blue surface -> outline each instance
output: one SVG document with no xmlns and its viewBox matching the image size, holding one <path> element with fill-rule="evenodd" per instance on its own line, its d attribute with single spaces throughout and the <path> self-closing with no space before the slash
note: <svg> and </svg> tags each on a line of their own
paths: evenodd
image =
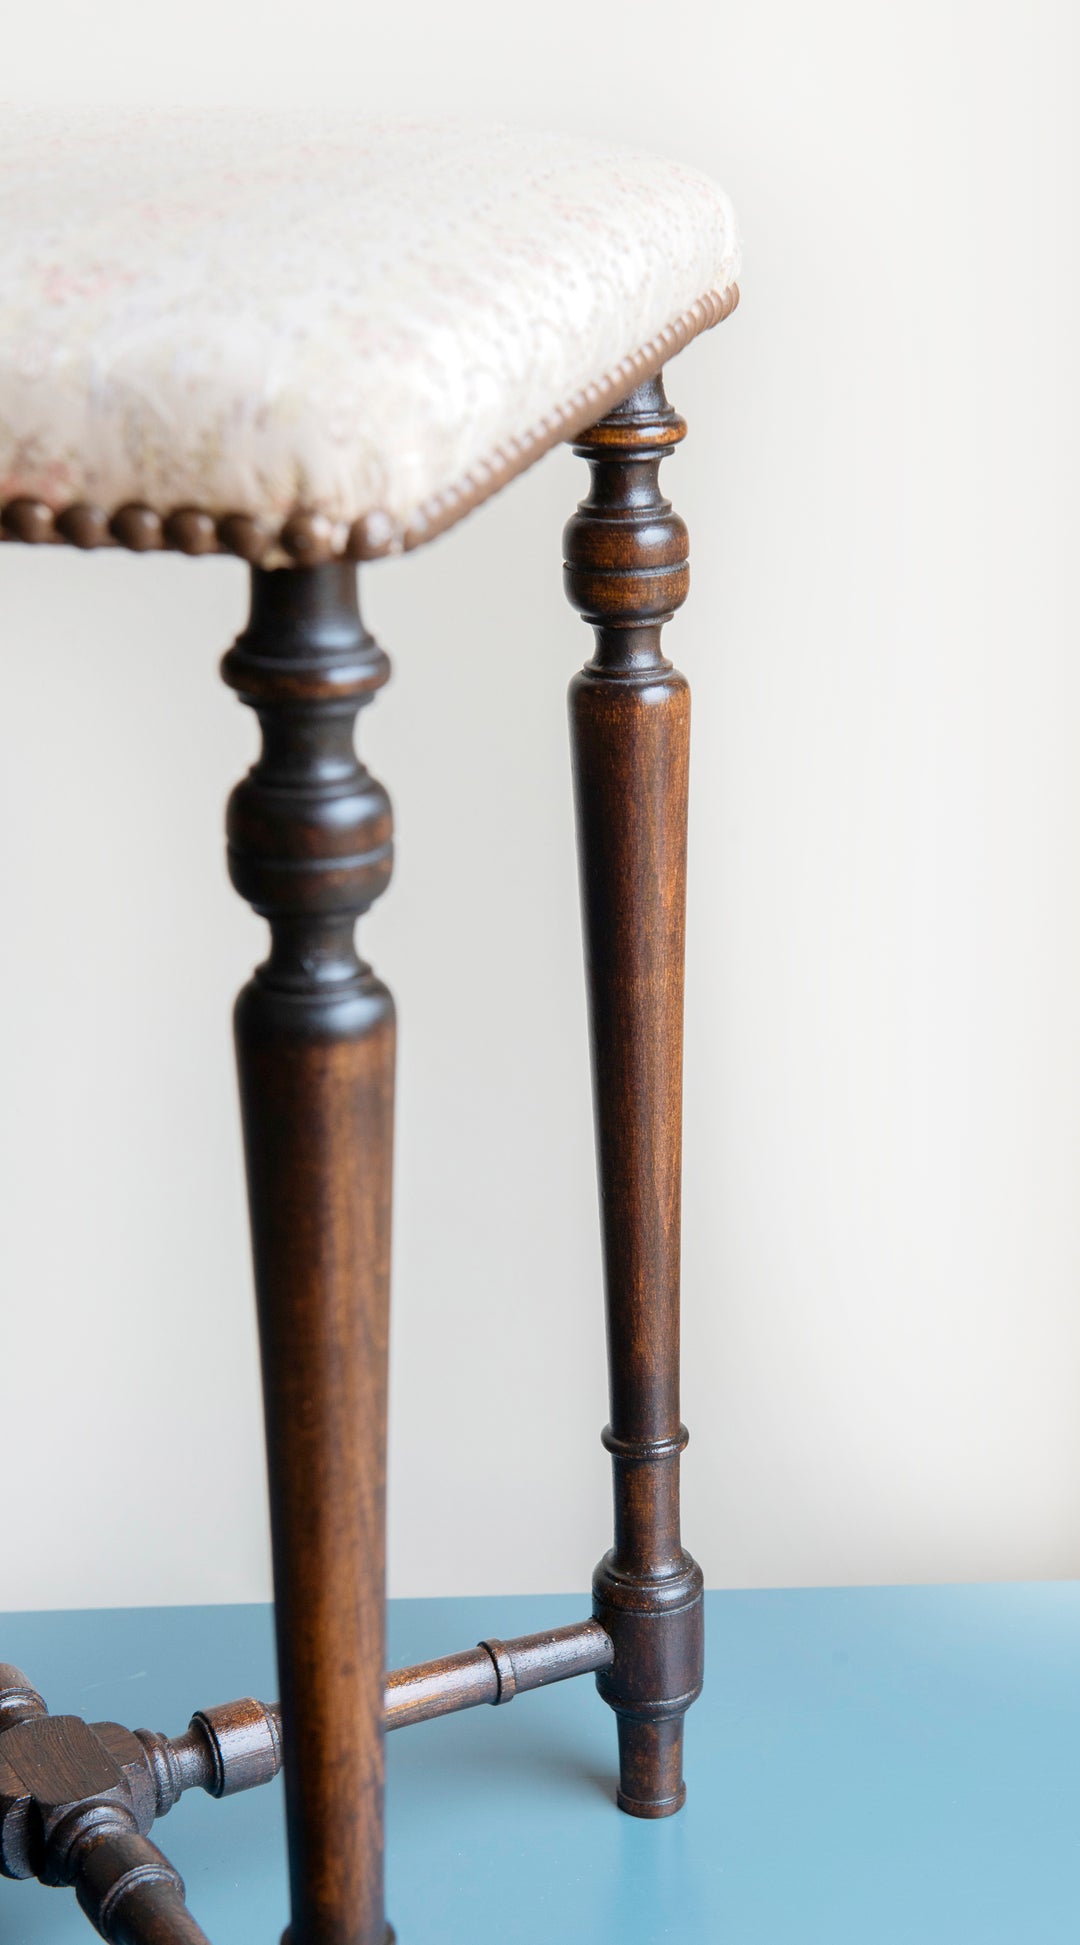
<svg viewBox="0 0 1080 1945">
<path fill-rule="evenodd" d="M 588 1678 L 394 1734 L 389 1740 L 388 1907 L 402 1945 L 768 1945 L 1069 1945 L 1080 1939 L 1080 1585 L 745 1593 L 709 1595 L 707 1692 L 689 1718 L 686 1811 L 660 1824 L 637 1823 L 614 1810 L 614 1724 Z M 179 1732 L 195 1706 L 276 1690 L 268 1609 L 231 1607 L 0 1616 L 0 1655 L 26 1669 L 54 1709 Z M 216 1945 L 275 1945 L 287 1913 L 280 1784 L 220 1803 L 189 1794 L 154 1832 L 186 1879 L 190 1905 Z M 395 1602 L 390 1611 L 392 1661 L 399 1664 L 580 1617 L 588 1608 L 582 1596 Z M 67 1893 L 0 1880 L 0 1936 L 6 1945 L 76 1945 L 94 1936 Z"/>
</svg>

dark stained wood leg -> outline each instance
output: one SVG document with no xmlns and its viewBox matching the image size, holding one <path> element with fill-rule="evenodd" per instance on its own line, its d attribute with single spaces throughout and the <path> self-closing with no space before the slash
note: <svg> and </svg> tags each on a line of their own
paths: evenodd
<svg viewBox="0 0 1080 1945">
<path fill-rule="evenodd" d="M 681 1772 L 683 1715 L 700 1691 L 703 1671 L 702 1575 L 679 1540 L 679 1458 L 688 1438 L 679 1416 L 679 1297 L 683 973 L 689 704 L 689 686 L 661 652 L 661 629 L 688 592 L 687 533 L 657 485 L 659 462 L 685 432 L 657 377 L 581 437 L 573 449 L 590 462 L 593 485 L 564 533 L 566 592 L 595 631 L 595 655 L 570 686 L 570 710 L 591 1034 L 608 1331 L 611 1415 L 603 1440 L 613 1458 L 615 1541 L 594 1578 L 594 1613 L 615 1642 L 615 1664 L 597 1675 L 598 1688 L 618 1716 L 621 1808 L 639 1817 L 661 1817 L 679 1810 L 686 1795 Z"/>
<path fill-rule="evenodd" d="M 117 1945 L 209 1945 L 208 1938 L 186 1907 L 182 1878 L 147 1835 L 157 1811 L 155 1790 L 139 1740 L 115 1724 L 89 1724 L 74 1716 L 50 1716 L 44 1701 L 17 1667 L 0 1663 L 0 1876 L 18 1879 L 36 1875 L 44 1885 L 74 1887 L 79 1904 L 99 1933 Z"/>
<path fill-rule="evenodd" d="M 392 997 L 354 951 L 354 922 L 386 886 L 391 871 L 391 814 L 387 795 L 357 760 L 353 743 L 355 717 L 388 675 L 387 659 L 363 627 L 357 604 L 355 567 L 331 565 L 253 572 L 251 621 L 223 662 L 224 679 L 259 713 L 263 753 L 228 805 L 229 866 L 233 884 L 270 923 L 271 952 L 238 999 L 235 1024 L 263 1370 L 292 1905 L 291 1945 L 383 1945 L 383 1696 L 385 1661 L 385 1442 L 395 1024 Z"/>
</svg>

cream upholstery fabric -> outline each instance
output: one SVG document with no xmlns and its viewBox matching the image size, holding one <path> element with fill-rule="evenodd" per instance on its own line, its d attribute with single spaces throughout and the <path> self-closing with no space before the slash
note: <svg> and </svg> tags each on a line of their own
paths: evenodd
<svg viewBox="0 0 1080 1945">
<path fill-rule="evenodd" d="M 55 510 L 84 501 L 110 512 L 127 503 L 255 515 L 276 528 L 299 508 L 328 515 L 339 547 L 359 515 L 391 546 L 422 537 L 462 482 L 527 463 L 540 426 L 687 315 L 709 323 L 700 300 L 730 290 L 738 270 L 737 232 L 728 199 L 709 179 L 670 160 L 506 128 L 475 130 L 247 113 L 98 114 L 7 110 L 0 113 L 0 504 L 25 496 Z"/>
</svg>

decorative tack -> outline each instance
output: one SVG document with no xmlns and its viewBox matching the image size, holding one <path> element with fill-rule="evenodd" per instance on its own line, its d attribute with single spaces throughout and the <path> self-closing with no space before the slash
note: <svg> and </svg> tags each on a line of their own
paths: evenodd
<svg viewBox="0 0 1080 1945">
<path fill-rule="evenodd" d="M 589 382 L 562 405 L 545 414 L 527 433 L 513 436 L 474 465 L 460 481 L 431 495 L 416 511 L 403 532 L 384 509 L 373 509 L 355 519 L 347 530 L 320 511 L 294 511 L 277 533 L 252 514 L 232 513 L 216 517 L 207 510 L 188 506 L 162 515 L 148 506 L 132 504 L 118 509 L 111 518 L 100 508 L 78 503 L 52 514 L 44 503 L 22 496 L 0 508 L 0 539 L 35 543 L 56 539 L 86 549 L 114 542 L 136 552 L 164 547 L 195 555 L 222 550 L 257 565 L 275 553 L 300 565 L 317 565 L 338 555 L 358 562 L 419 546 L 449 528 L 561 441 L 570 441 L 600 420 L 696 336 L 731 315 L 740 299 L 737 284 L 722 292 L 710 291 L 633 355 L 622 359 L 602 380 Z M 673 443 L 682 433 L 668 432 L 662 443 Z"/>
<path fill-rule="evenodd" d="M 11 502 L 4 508 L 2 518 L 4 528 L 14 539 L 29 543 L 41 543 L 52 539 L 54 523 L 51 510 L 42 502 L 28 498 L 19 498 Z"/>
<path fill-rule="evenodd" d="M 147 505 L 129 504 L 116 512 L 109 524 L 111 533 L 120 545 L 132 551 L 146 551 L 158 549 L 162 546 L 163 537 L 161 516 Z"/>
<path fill-rule="evenodd" d="M 110 537 L 108 516 L 102 508 L 86 503 L 77 503 L 58 513 L 55 522 L 57 534 L 64 541 L 81 549 L 92 549 L 106 544 Z"/>
<path fill-rule="evenodd" d="M 279 539 L 281 547 L 298 565 L 308 566 L 321 564 L 334 556 L 334 535 L 332 523 L 325 514 L 298 512 L 290 517 L 281 530 Z"/>
<path fill-rule="evenodd" d="M 383 510 L 375 509 L 355 521 L 350 529 L 346 550 L 349 558 L 358 561 L 375 559 L 384 556 L 393 550 L 396 538 L 396 529 L 391 516 Z"/>
<path fill-rule="evenodd" d="M 168 547 L 190 555 L 200 555 L 217 551 L 218 540 L 215 522 L 210 514 L 198 508 L 190 507 L 175 510 L 166 519 L 163 529 L 164 544 Z"/>
<path fill-rule="evenodd" d="M 249 515 L 229 514 L 217 522 L 217 535 L 222 548 L 252 564 L 258 564 L 269 550 L 272 538 L 270 531 L 259 521 Z"/>
</svg>

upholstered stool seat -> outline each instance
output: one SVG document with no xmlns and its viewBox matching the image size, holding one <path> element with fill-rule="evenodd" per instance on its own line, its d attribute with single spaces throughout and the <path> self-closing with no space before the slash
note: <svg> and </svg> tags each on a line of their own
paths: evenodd
<svg viewBox="0 0 1080 1945">
<path fill-rule="evenodd" d="M 292 1945 L 388 1945 L 383 1893 L 383 1740 L 389 1730 L 589 1672 L 618 1720 L 618 1805 L 643 1820 L 670 1817 L 683 1805 L 683 1722 L 703 1683 L 702 1570 L 681 1544 L 679 1368 L 681 1088 L 689 685 L 665 655 L 661 632 L 689 590 L 688 531 L 661 491 L 658 471 L 687 429 L 665 394 L 661 370 L 690 339 L 735 307 L 739 244 L 729 203 L 712 182 L 674 162 L 561 137 L 252 114 L 0 115 L 0 532 L 7 541 L 239 554 L 248 565 L 252 607 L 221 673 L 259 720 L 263 747 L 225 813 L 232 884 L 269 924 L 269 952 L 240 993 L 234 1019 L 262 1366 L 281 1704 L 244 1700 L 200 1709 L 181 1735 L 52 1717 L 28 1677 L 0 1662 L 0 1875 L 71 1886 L 100 1934 L 122 1945 L 207 1945 L 179 1878 L 148 1832 L 191 1786 L 222 1796 L 285 1772 Z M 441 532 L 562 438 L 590 464 L 592 485 L 564 530 L 564 586 L 596 637 L 592 656 L 570 683 L 570 717 L 593 1069 L 609 1360 L 615 1543 L 595 1569 L 591 1615 L 577 1622 L 388 1673 L 385 1658 L 385 1489 L 395 1011 L 391 993 L 356 949 L 355 925 L 389 884 L 393 853 L 391 802 L 354 747 L 355 721 L 387 680 L 389 660 L 361 620 L 354 563 L 412 547 Z"/>
<path fill-rule="evenodd" d="M 14 537 L 237 551 L 250 559 L 369 557 L 417 544 L 447 526 L 557 441 L 581 431 L 734 304 L 739 249 L 729 200 L 709 179 L 674 162 L 561 137 L 251 114 L 48 115 L 9 114 L 0 130 L 0 505 Z"/>
</svg>

